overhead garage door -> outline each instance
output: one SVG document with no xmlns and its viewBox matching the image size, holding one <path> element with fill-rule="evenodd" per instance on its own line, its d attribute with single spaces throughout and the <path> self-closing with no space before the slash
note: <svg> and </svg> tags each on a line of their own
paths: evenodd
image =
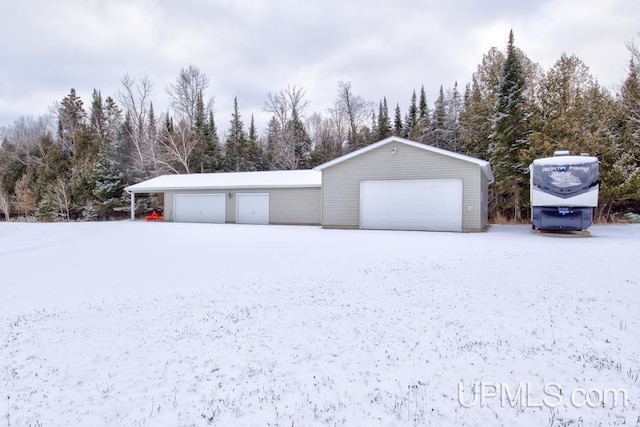
<svg viewBox="0 0 640 427">
<path fill-rule="evenodd" d="M 430 179 L 428 180 L 402 180 L 362 181 L 360 187 L 360 227 L 364 229 L 431 230 L 436 231 L 462 231 L 462 180 L 456 179 Z"/>
<path fill-rule="evenodd" d="M 237 223 L 242 224 L 269 224 L 269 193 L 236 193 L 236 207 Z"/>
<path fill-rule="evenodd" d="M 225 223 L 225 216 L 226 196 L 223 192 L 222 194 L 178 194 L 174 195 L 174 202 L 175 222 L 181 222 L 214 223 Z"/>
</svg>

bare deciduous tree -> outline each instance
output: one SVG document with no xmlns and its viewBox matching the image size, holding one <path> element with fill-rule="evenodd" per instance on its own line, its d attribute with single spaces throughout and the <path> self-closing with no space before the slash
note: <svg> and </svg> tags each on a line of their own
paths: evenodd
<svg viewBox="0 0 640 427">
<path fill-rule="evenodd" d="M 53 192 L 57 209 L 62 215 L 65 221 L 68 221 L 70 216 L 70 199 L 69 186 L 66 179 L 59 177 L 53 185 Z"/>
<path fill-rule="evenodd" d="M 199 142 L 196 136 L 185 119 L 181 119 L 175 129 L 164 128 L 160 142 L 161 155 L 159 162 L 166 167 L 172 172 L 177 174 L 184 173 L 191 173 L 189 164 L 198 146 Z"/>
<path fill-rule="evenodd" d="M 4 189 L 0 188 L 0 210 L 4 215 L 6 221 L 9 221 L 10 217 L 10 198 L 6 191 Z"/>
<path fill-rule="evenodd" d="M 301 151 L 305 151 L 302 133 L 304 111 L 309 103 L 304 99 L 305 95 L 304 89 L 295 85 L 289 85 L 276 93 L 269 92 L 265 102 L 264 111 L 272 113 L 278 124 L 278 135 L 270 135 L 271 140 L 269 156 L 272 162 L 273 169 L 298 169 L 301 165 L 302 155 Z"/>
<path fill-rule="evenodd" d="M 632 42 L 627 42 L 626 45 L 627 49 L 628 49 L 632 56 L 632 58 L 636 65 L 640 66 L 640 45 L 636 44 L 634 40 L 630 41 Z M 639 31 L 637 35 L 640 39 L 640 32 Z"/>
<path fill-rule="evenodd" d="M 330 124 L 336 140 L 340 145 L 341 149 L 345 148 L 348 143 L 349 129 L 349 123 L 348 118 L 344 110 L 339 106 L 336 100 L 333 107 L 328 108 L 329 118 Z"/>
<path fill-rule="evenodd" d="M 197 109 L 197 104 L 198 96 L 202 95 L 204 100 L 204 95 L 209 85 L 209 79 L 197 66 L 190 65 L 185 69 L 181 69 L 178 77 L 175 82 L 170 84 L 166 90 L 170 100 L 171 106 L 181 119 L 186 118 L 189 127 L 193 128 Z M 205 111 L 210 111 L 213 106 L 213 99 L 209 99 L 206 103 L 205 107 Z"/>
<path fill-rule="evenodd" d="M 45 152 L 44 142 L 52 139 L 53 131 L 53 120 L 51 115 L 36 117 L 22 117 L 15 121 L 13 125 L 0 128 L 0 141 L 7 141 L 16 149 L 3 152 L 12 159 L 27 166 L 32 165 L 41 165 Z"/>
<path fill-rule="evenodd" d="M 15 206 L 18 214 L 23 214 L 26 216 L 35 212 L 37 204 L 36 198 L 34 192 L 29 186 L 26 174 L 16 182 L 15 193 Z"/>
<path fill-rule="evenodd" d="M 156 142 L 150 130 L 155 127 L 155 123 L 149 123 L 149 115 L 151 104 L 150 98 L 152 87 L 152 81 L 146 76 L 138 80 L 131 78 L 128 74 L 123 77 L 121 82 L 122 88 L 116 95 L 126 112 L 126 116 L 129 122 L 129 126 L 127 130 L 129 138 L 133 146 L 132 160 L 132 166 L 139 172 L 144 172 L 151 166 L 155 171 L 157 167 Z"/>
<path fill-rule="evenodd" d="M 277 93 L 267 92 L 267 98 L 265 102 L 264 111 L 272 113 L 278 121 L 281 129 L 285 129 L 288 122 L 291 118 L 296 117 L 300 119 L 304 116 L 304 111 L 308 105 L 308 101 L 304 99 L 305 93 L 304 89 L 295 85 L 288 85 L 286 88 L 281 90 Z"/>
<path fill-rule="evenodd" d="M 290 141 L 286 140 L 281 133 L 273 138 L 269 147 L 270 153 L 271 168 L 277 170 L 294 170 L 299 168 L 299 162 L 295 155 L 295 147 Z"/>
<path fill-rule="evenodd" d="M 337 127 L 332 117 L 324 117 L 319 113 L 314 113 L 307 121 L 307 126 L 313 145 L 314 154 L 313 159 L 315 163 L 313 166 L 329 161 L 339 156 L 342 152 L 343 135 L 340 131 L 342 125 L 338 123 Z"/>
<path fill-rule="evenodd" d="M 350 82 L 344 82 L 340 81 L 338 84 L 338 93 L 334 108 L 341 111 L 346 116 L 349 126 L 348 131 L 349 150 L 359 149 L 362 144 L 359 137 L 359 131 L 371 117 L 373 110 L 373 103 L 364 100 L 361 96 L 353 94 Z"/>
</svg>

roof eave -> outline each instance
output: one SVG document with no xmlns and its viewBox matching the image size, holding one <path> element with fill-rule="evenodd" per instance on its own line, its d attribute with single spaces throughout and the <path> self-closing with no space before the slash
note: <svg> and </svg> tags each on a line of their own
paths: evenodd
<svg viewBox="0 0 640 427">
<path fill-rule="evenodd" d="M 407 145 L 425 150 L 434 153 L 447 156 L 479 165 L 486 174 L 489 181 L 493 182 L 493 175 L 489 163 L 484 160 L 478 159 L 472 157 L 446 150 L 424 144 L 395 136 L 391 136 L 375 143 L 332 160 L 316 167 L 314 170 L 321 171 L 333 166 L 392 142 L 402 143 Z M 487 171 L 483 169 L 487 167 Z"/>
<path fill-rule="evenodd" d="M 403 142 L 403 139 L 393 136 L 391 136 L 382 140 L 359 149 L 317 166 L 312 170 L 321 171 L 336 164 L 338 164 L 357 156 L 364 153 L 395 140 L 399 142 Z"/>
<path fill-rule="evenodd" d="M 484 165 L 480 165 L 481 170 L 484 174 L 488 181 L 488 184 L 493 184 L 495 179 L 491 168 L 489 163 L 488 162 Z"/>
<path fill-rule="evenodd" d="M 294 188 L 320 188 L 321 184 L 298 184 L 296 185 L 261 185 L 229 186 L 192 186 L 170 187 L 144 187 L 138 188 L 126 187 L 124 191 L 136 193 L 156 193 L 173 191 L 198 190 L 213 190 L 258 189 L 266 189 L 275 188 L 279 189 Z"/>
</svg>

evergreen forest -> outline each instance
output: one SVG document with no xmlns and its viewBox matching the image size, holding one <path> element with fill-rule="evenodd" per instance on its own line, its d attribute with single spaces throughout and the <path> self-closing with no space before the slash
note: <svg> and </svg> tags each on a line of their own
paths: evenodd
<svg viewBox="0 0 640 427">
<path fill-rule="evenodd" d="M 0 129 L 0 218 L 46 221 L 128 218 L 130 199 L 124 187 L 159 175 L 221 172 L 308 169 L 392 135 L 490 161 L 496 180 L 490 187 L 490 215 L 492 220 L 527 221 L 529 216 L 529 164 L 536 158 L 551 156 L 556 149 L 589 154 L 600 158 L 600 203 L 596 215 L 600 221 L 615 220 L 628 211 L 640 213 L 640 50 L 633 42 L 627 43 L 629 58 L 627 74 L 615 92 L 601 86 L 583 61 L 575 55 L 563 54 L 550 69 L 543 69 L 516 46 L 512 31 L 504 50 L 493 48 L 484 54 L 469 82 L 454 82 L 449 86 L 441 86 L 434 99 L 429 101 L 423 85 L 407 94 L 407 105 L 388 105 L 386 96 L 371 101 L 357 94 L 351 82 L 337 81 L 335 101 L 323 111 L 310 113 L 304 87 L 293 85 L 265 94 L 264 110 L 270 117 L 265 129 L 258 129 L 251 113 L 241 112 L 242 99 L 235 99 L 231 117 L 215 117 L 209 77 L 194 64 L 182 69 L 166 90 L 171 108 L 163 113 L 154 109 L 151 79 L 123 76 L 118 93 L 106 94 L 95 88 L 90 99 L 81 99 L 73 88 L 41 117 L 23 117 Z M 157 196 L 136 197 L 138 214 L 145 214 L 162 205 Z M 226 132 L 218 130 L 221 122 Z"/>
</svg>

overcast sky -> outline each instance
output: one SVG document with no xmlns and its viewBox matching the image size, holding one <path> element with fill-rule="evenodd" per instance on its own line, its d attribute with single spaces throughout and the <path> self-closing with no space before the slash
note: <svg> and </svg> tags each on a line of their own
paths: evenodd
<svg viewBox="0 0 640 427">
<path fill-rule="evenodd" d="M 157 114 L 167 108 L 166 86 L 175 79 L 181 69 L 193 64 L 210 78 L 209 96 L 214 96 L 216 119 L 219 129 L 227 129 L 234 96 L 238 97 L 240 112 L 246 125 L 254 113 L 262 134 L 266 115 L 262 111 L 266 92 L 276 92 L 290 84 L 304 87 L 309 104 L 306 113 L 323 112 L 335 100 L 338 81 L 350 81 L 354 93 L 376 103 L 385 95 L 392 109 L 398 101 L 404 114 L 412 91 L 424 84 L 431 108 L 441 85 L 447 90 L 457 81 L 463 88 L 487 51 L 494 45 L 504 51 L 510 28 L 514 31 L 516 46 L 546 70 L 551 67 L 563 52 L 579 56 L 602 85 L 615 91 L 625 77 L 630 56 L 624 42 L 640 41 L 640 0 L 630 0 L 276 0 L 0 0 L 0 126 L 10 124 L 20 117 L 46 114 L 50 106 L 75 88 L 88 107 L 93 88 L 100 90 L 103 96 L 114 96 L 126 72 L 132 77 L 148 76 L 154 82 L 152 97 Z"/>
</svg>

